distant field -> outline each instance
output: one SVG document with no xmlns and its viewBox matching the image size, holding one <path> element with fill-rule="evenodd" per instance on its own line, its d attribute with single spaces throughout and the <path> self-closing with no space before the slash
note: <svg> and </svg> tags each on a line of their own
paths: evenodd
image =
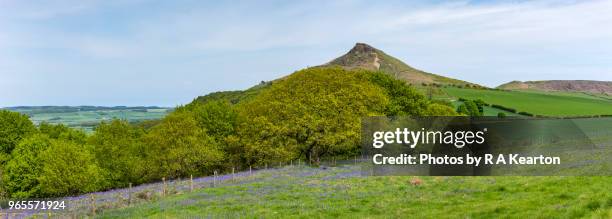
<svg viewBox="0 0 612 219">
<path fill-rule="evenodd" d="M 92 131 L 94 127 L 102 121 L 108 121 L 114 119 L 123 119 L 132 122 L 147 120 L 158 119 L 164 117 L 170 109 L 158 107 L 91 107 L 87 106 L 77 107 L 53 106 L 47 106 L 43 107 L 17 107 L 5 108 L 8 110 L 14 111 L 29 115 L 31 120 L 36 124 L 40 124 L 42 122 L 47 122 L 53 124 L 63 124 L 73 128 L 83 129 L 88 132 Z"/>
<path fill-rule="evenodd" d="M 612 115 L 612 101 L 602 98 L 579 93 L 551 92 L 553 93 L 518 91 L 506 91 L 488 90 L 466 89 L 450 87 L 441 89 L 449 95 L 455 97 L 460 97 L 468 99 L 481 99 L 490 104 L 496 104 L 539 115 L 556 116 L 571 116 L 594 115 Z"/>
</svg>

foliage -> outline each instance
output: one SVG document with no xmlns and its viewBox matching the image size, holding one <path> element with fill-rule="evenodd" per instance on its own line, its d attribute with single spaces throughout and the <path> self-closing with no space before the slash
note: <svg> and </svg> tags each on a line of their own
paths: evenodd
<svg viewBox="0 0 612 219">
<path fill-rule="evenodd" d="M 105 187 L 102 170 L 94 163 L 94 157 L 83 146 L 67 140 L 61 140 L 52 139 L 44 134 L 37 134 L 23 140 L 15 149 L 12 154 L 12 159 L 6 164 L 6 172 L 3 177 L 4 181 L 4 187 L 14 198 L 41 197 L 50 197 L 70 195 L 80 194 L 79 193 L 96 191 Z"/>
<path fill-rule="evenodd" d="M 10 193 L 12 197 L 17 198 L 35 197 L 41 195 L 40 188 L 40 184 L 38 178 L 42 172 L 43 163 L 41 161 L 40 154 L 50 146 L 51 140 L 47 135 L 41 134 L 36 134 L 22 140 L 13 151 L 13 155 L 6 165 L 6 170 L 3 176 L 4 188 Z"/>
<path fill-rule="evenodd" d="M 341 68 L 310 68 L 295 73 L 274 84 L 267 90 L 248 103 L 241 106 L 241 112 L 248 120 L 242 123 L 238 131 L 245 146 L 245 159 L 249 159 L 249 163 L 258 163 L 274 161 L 286 161 L 298 157 L 305 157 L 315 162 L 322 156 L 337 154 L 348 154 L 356 152 L 359 139 L 360 117 L 382 113 L 388 101 L 383 89 L 367 81 L 372 76 L 363 71 L 348 71 Z"/>
<path fill-rule="evenodd" d="M 142 129 L 131 125 L 125 120 L 114 120 L 110 122 L 103 122 L 96 127 L 94 135 L 89 138 L 88 142 L 92 147 L 93 154 L 98 162 L 98 165 L 108 173 L 107 179 L 112 187 L 124 187 L 131 183 L 140 183 L 144 174 L 144 169 L 143 161 L 144 157 L 143 148 L 140 139 L 144 132 Z"/>
<path fill-rule="evenodd" d="M 502 112 L 499 112 L 497 115 L 498 118 L 505 118 L 506 116 L 506 114 Z"/>
<path fill-rule="evenodd" d="M 202 104 L 191 105 L 190 110 L 193 114 L 197 122 L 199 127 L 205 129 L 207 134 L 214 137 L 218 140 L 223 140 L 225 137 L 235 133 L 235 129 L 237 122 L 238 113 L 230 103 L 226 101 L 219 101 L 213 100 Z"/>
<path fill-rule="evenodd" d="M 481 110 L 475 102 L 470 100 L 467 100 L 463 102 L 463 104 L 458 107 L 457 111 L 458 113 L 470 116 L 482 116 L 484 111 Z"/>
<path fill-rule="evenodd" d="M 223 154 L 219 149 L 218 145 L 213 138 L 206 134 L 206 130 L 199 127 L 197 122 L 191 113 L 182 111 L 177 111 L 164 118 L 162 122 L 145 135 L 143 141 L 145 145 L 145 166 L 148 167 L 147 172 L 147 180 L 158 180 L 165 176 L 171 178 L 189 176 L 190 174 L 199 175 L 212 172 L 215 167 L 219 165 L 223 158 Z"/>
<path fill-rule="evenodd" d="M 428 105 L 425 115 L 430 116 L 454 116 L 458 115 L 458 113 L 448 106 L 435 103 Z"/>
<path fill-rule="evenodd" d="M 0 152 L 7 154 L 10 154 L 11 152 L 19 142 L 22 139 L 35 132 L 36 130 L 34 126 L 27 116 L 16 112 L 12 112 L 4 110 L 0 110 Z"/>
<path fill-rule="evenodd" d="M 45 134 L 51 138 L 56 139 L 60 139 L 77 142 L 79 144 L 83 144 L 86 142 L 87 136 L 84 132 L 79 130 L 70 128 L 62 124 L 58 124 L 56 125 L 43 122 L 38 127 L 39 132 Z"/>
<path fill-rule="evenodd" d="M 384 113 L 389 116 L 404 115 L 425 115 L 426 113 L 428 102 L 423 95 L 418 92 L 411 86 L 402 81 L 393 78 L 386 74 L 378 72 L 379 73 L 371 73 L 370 80 L 374 83 L 383 88 L 390 100 Z"/>
<path fill-rule="evenodd" d="M 97 191 L 107 186 L 104 180 L 104 171 L 96 165 L 94 156 L 84 147 L 73 142 L 65 140 L 52 140 L 50 146 L 39 155 L 40 162 L 35 165 L 43 165 L 41 174 L 38 178 L 40 185 L 40 193 L 45 197 L 54 197 L 81 194 L 80 193 Z"/>
</svg>

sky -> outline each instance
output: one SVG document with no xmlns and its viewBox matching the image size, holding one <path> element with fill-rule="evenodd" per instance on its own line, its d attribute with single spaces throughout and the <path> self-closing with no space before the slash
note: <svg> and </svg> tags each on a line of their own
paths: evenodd
<svg viewBox="0 0 612 219">
<path fill-rule="evenodd" d="M 78 105 L 175 106 L 188 103 L 197 96 L 216 91 L 247 89 L 263 80 L 268 81 L 307 67 L 322 64 L 344 54 L 358 42 L 367 43 L 421 70 L 492 87 L 514 80 L 612 80 L 612 1 L 312 1 L 146 1 L 142 0 L 110 1 L 95 0 L 49 1 L 0 0 L 0 107 L 23 105 Z"/>
</svg>

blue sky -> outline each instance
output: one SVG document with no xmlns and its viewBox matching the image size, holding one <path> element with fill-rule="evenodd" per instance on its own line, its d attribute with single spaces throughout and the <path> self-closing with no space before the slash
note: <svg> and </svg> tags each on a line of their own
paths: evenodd
<svg viewBox="0 0 612 219">
<path fill-rule="evenodd" d="M 235 1 L 224 3 L 217 1 L 24 1 L 0 0 L 0 106 L 31 105 L 145 105 L 174 106 L 187 103 L 197 96 L 215 91 L 245 89 L 263 80 L 272 80 L 302 68 L 321 64 L 345 53 L 357 42 L 365 42 L 386 52 L 419 69 L 488 86 L 495 86 L 513 80 L 577 79 L 612 81 L 612 1 L 355 1 Z"/>
</svg>

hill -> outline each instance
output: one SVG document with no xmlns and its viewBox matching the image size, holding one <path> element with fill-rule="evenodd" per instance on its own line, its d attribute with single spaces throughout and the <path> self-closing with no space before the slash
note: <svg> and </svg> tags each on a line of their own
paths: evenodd
<svg viewBox="0 0 612 219">
<path fill-rule="evenodd" d="M 386 72 L 396 78 L 412 84 L 431 84 L 435 83 L 439 84 L 468 85 L 480 86 L 475 84 L 430 73 L 416 69 L 406 64 L 400 60 L 389 55 L 382 51 L 364 43 L 357 43 L 348 53 L 335 59 L 328 63 L 324 64 L 324 66 L 336 65 L 351 69 L 359 68 L 369 70 Z"/>
<path fill-rule="evenodd" d="M 612 82 L 608 81 L 575 80 L 548 80 L 544 81 L 528 81 L 524 82 L 520 81 L 514 81 L 501 85 L 497 87 L 498 89 L 513 90 L 528 90 L 551 91 L 576 92 L 583 92 L 593 94 L 612 95 Z"/>
<path fill-rule="evenodd" d="M 349 70 L 360 69 L 375 71 L 382 71 L 398 79 L 416 85 L 429 84 L 459 85 L 463 86 L 467 85 L 477 87 L 483 87 L 476 84 L 460 80 L 446 77 L 426 72 L 416 69 L 374 47 L 364 43 L 356 43 L 356 45 L 346 54 L 335 59 L 330 62 L 316 67 L 322 67 L 339 66 Z M 257 85 L 245 90 L 227 91 L 213 92 L 203 96 L 199 96 L 191 103 L 204 103 L 213 100 L 226 100 L 234 104 L 243 101 L 251 99 L 274 83 L 284 79 L 286 76 L 268 82 L 264 81 Z"/>
</svg>

